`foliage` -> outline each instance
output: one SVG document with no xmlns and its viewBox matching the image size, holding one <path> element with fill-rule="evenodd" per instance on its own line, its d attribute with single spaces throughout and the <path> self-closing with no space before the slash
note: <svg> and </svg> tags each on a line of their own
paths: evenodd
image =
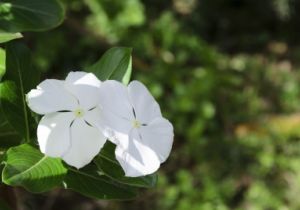
<svg viewBox="0 0 300 210">
<path fill-rule="evenodd" d="M 295 30 L 299 22 L 299 2 L 291 0 L 261 1 L 246 0 L 240 1 L 209 0 L 197 1 L 176 0 L 172 1 L 147 0 L 121 1 L 91 0 L 82 1 L 74 0 L 63 0 L 68 13 L 68 18 L 63 25 L 54 30 L 43 33 L 27 33 L 26 42 L 31 44 L 35 66 L 50 77 L 63 77 L 67 72 L 76 68 L 89 66 L 110 47 L 115 45 L 133 47 L 132 55 L 133 77 L 147 84 L 164 109 L 164 113 L 175 126 L 176 136 L 173 153 L 164 165 L 158 179 L 158 186 L 131 202 L 109 202 L 106 209 L 193 209 L 198 210 L 225 209 L 300 209 L 298 197 L 300 186 L 299 108 L 300 101 L 299 50 L 299 31 Z M 102 153 L 95 160 L 95 165 L 113 182 L 118 181 L 123 184 L 135 182 L 134 186 L 146 185 L 152 187 L 155 179 L 128 180 L 120 176 L 118 167 L 110 157 L 103 158 Z M 106 162 L 110 162 L 112 171 L 105 167 Z M 55 209 L 66 208 L 56 204 Z M 93 192 L 85 193 L 94 197 Z M 74 199 L 67 204 L 72 206 Z"/>
<path fill-rule="evenodd" d="M 2 43 L 15 39 L 20 38 L 23 36 L 19 33 L 15 33 L 5 32 L 0 32 L 0 43 Z"/>
<path fill-rule="evenodd" d="M 112 48 L 106 52 L 101 59 L 90 67 L 87 67 L 86 70 L 95 74 L 99 79 L 103 81 L 109 79 L 113 79 L 121 81 L 125 84 L 129 84 L 128 83 L 130 79 L 132 66 L 131 61 L 131 49 L 129 48 Z"/>
<path fill-rule="evenodd" d="M 63 180 L 63 177 L 67 174 L 67 169 L 63 165 L 61 160 L 57 158 L 51 158 L 45 156 L 33 147 L 27 144 L 24 144 L 19 146 L 11 148 L 6 152 L 5 166 L 3 170 L 2 177 L 2 181 L 6 184 L 14 186 L 23 186 L 27 189 L 34 192 L 41 192 L 46 191 L 60 185 Z"/>
<path fill-rule="evenodd" d="M 41 72 L 33 64 L 34 60 L 29 49 L 24 45 L 14 39 L 23 37 L 19 32 L 48 30 L 60 24 L 64 17 L 64 10 L 60 2 L 53 0 L 38 1 L 26 0 L 11 1 L 7 0 L 0 3 L 0 32 L 1 42 L 5 44 L 5 49 L 1 49 L 1 75 L 2 79 L 0 84 L 1 124 L 1 161 L 4 166 L 1 166 L 3 184 L 14 186 L 21 186 L 29 191 L 37 193 L 48 191 L 58 187 L 62 187 L 73 190 L 90 197 L 100 199 L 128 199 L 136 196 L 138 187 L 153 187 L 156 182 L 156 175 L 151 175 L 146 177 L 136 178 L 124 177 L 124 173 L 121 169 L 119 164 L 114 158 L 114 151 L 106 146 L 99 157 L 83 169 L 77 169 L 65 165 L 61 159 L 46 156 L 37 149 L 36 138 L 37 117 L 27 108 L 26 95 L 31 89 L 36 87 L 40 81 Z M 131 48 L 119 48 L 115 47 L 109 50 L 93 65 L 86 67 L 86 71 L 92 71 L 100 80 L 114 79 L 125 83 L 129 83 L 131 72 Z M 111 168 L 115 171 L 106 170 Z"/>
<path fill-rule="evenodd" d="M 64 15 L 64 11 L 59 1 L 55 0 L 40 1 L 38 0 L 3 0 L 0 4 L 0 10 L 1 14 L 0 25 L 1 30 L 8 32 L 34 31 L 47 30 L 52 28 L 60 24 L 63 19 Z"/>
<path fill-rule="evenodd" d="M 299 75 L 295 61 L 299 56 L 294 48 L 289 47 L 289 42 L 297 43 L 296 32 L 289 28 L 298 18 L 294 11 L 298 7 L 294 1 L 263 1 L 202 1 L 189 6 L 188 1 L 178 1 L 173 4 L 161 1 L 141 1 L 145 11 L 142 25 L 123 27 L 116 43 L 122 45 L 133 47 L 133 66 L 136 70 L 132 76 L 146 83 L 159 101 L 163 105 L 165 114 L 175 124 L 176 138 L 173 152 L 158 179 L 159 183 L 154 195 L 150 193 L 149 201 L 139 201 L 118 205 L 126 209 L 277 209 L 283 208 L 296 209 L 300 207 L 295 197 L 299 188 L 297 164 L 299 160 L 298 137 L 299 87 Z M 64 66 L 72 69 L 71 61 L 76 61 L 78 57 L 84 56 L 81 66 L 93 59 L 94 54 L 102 49 L 94 46 L 96 42 L 99 47 L 111 44 L 111 40 L 116 40 L 114 33 L 103 32 L 118 25 L 105 19 L 101 19 L 102 23 L 89 24 L 92 20 L 96 21 L 95 12 L 91 11 L 81 16 L 79 12 L 91 6 L 68 0 L 71 19 L 75 21 L 81 17 L 80 25 L 102 36 L 96 36 L 92 43 L 86 33 L 83 37 L 74 26 L 68 24 L 52 35 L 62 37 L 78 32 L 74 39 L 79 41 L 79 45 L 88 52 L 84 55 L 78 51 L 64 58 Z M 117 2 L 110 2 L 111 9 L 102 10 L 99 16 L 121 15 L 125 5 Z M 42 58 L 50 53 L 42 50 L 37 41 L 37 54 L 46 70 L 55 67 Z M 62 63 L 59 54 L 69 45 L 65 43 L 52 50 L 59 55 L 50 57 L 54 63 Z M 90 4 L 103 6 L 105 1 L 89 1 Z M 283 15 L 283 8 L 289 8 L 289 16 Z M 109 24 L 105 29 L 98 28 Z M 182 9 L 185 5 L 185 15 Z M 280 120 L 280 126 L 275 126 Z M 75 4 L 77 9 L 72 9 Z"/>
</svg>

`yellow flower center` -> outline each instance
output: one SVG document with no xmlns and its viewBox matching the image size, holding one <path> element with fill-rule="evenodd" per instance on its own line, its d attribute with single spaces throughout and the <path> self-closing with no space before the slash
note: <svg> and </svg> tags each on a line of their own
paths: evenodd
<svg viewBox="0 0 300 210">
<path fill-rule="evenodd" d="M 135 128 L 140 128 L 141 127 L 141 123 L 138 121 L 137 120 L 133 120 L 132 122 L 132 126 Z"/>
<path fill-rule="evenodd" d="M 80 109 L 76 109 L 74 112 L 75 116 L 81 118 L 79 117 L 83 117 L 84 113 L 84 110 L 79 108 Z"/>
</svg>

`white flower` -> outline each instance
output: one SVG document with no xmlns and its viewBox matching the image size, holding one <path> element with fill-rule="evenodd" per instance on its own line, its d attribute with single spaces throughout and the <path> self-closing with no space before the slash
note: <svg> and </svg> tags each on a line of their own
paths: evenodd
<svg viewBox="0 0 300 210">
<path fill-rule="evenodd" d="M 116 149 L 115 154 L 117 159 L 125 172 L 125 175 L 131 177 L 143 176 L 154 172 L 160 167 L 160 163 L 164 162 L 169 155 L 173 141 L 173 126 L 169 121 L 162 117 L 160 109 L 158 104 L 143 84 L 137 81 L 131 82 L 127 87 L 121 83 L 116 81 L 110 80 L 103 82 L 100 91 L 101 103 L 106 126 L 106 135 L 112 142 L 116 144 Z"/>
<path fill-rule="evenodd" d="M 31 90 L 27 95 L 28 106 L 36 113 L 44 115 L 38 125 L 37 134 L 39 144 L 41 152 L 52 157 L 61 157 L 67 163 L 77 168 L 81 168 L 90 162 L 99 152 L 106 140 L 99 128 L 99 123 L 101 120 L 101 110 L 99 107 L 100 98 L 98 93 L 101 83 L 92 73 L 78 72 L 70 72 L 65 81 L 62 80 L 48 79 L 39 84 L 36 89 Z"/>
</svg>

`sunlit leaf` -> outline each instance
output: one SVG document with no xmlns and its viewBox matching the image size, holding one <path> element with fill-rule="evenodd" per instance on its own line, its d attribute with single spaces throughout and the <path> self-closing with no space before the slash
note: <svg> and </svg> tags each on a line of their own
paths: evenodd
<svg viewBox="0 0 300 210">
<path fill-rule="evenodd" d="M 1 48 L 0 49 L 0 82 L 5 72 L 5 61 L 6 57 L 5 50 Z"/>
<path fill-rule="evenodd" d="M 119 47 L 116 47 L 109 49 L 96 63 L 86 69 L 86 70 L 95 74 L 99 79 L 103 81 L 108 79 L 112 79 L 120 81 L 124 83 L 124 84 L 128 84 L 128 83 L 130 79 L 132 68 L 132 61 L 131 54 L 132 50 L 131 48 Z"/>
<path fill-rule="evenodd" d="M 20 33 L 14 33 L 4 32 L 0 31 L 0 43 L 2 43 L 10 41 L 14 39 L 22 38 L 22 34 Z"/>
<path fill-rule="evenodd" d="M 32 192 L 42 192 L 47 191 L 53 188 L 53 187 L 60 186 L 63 179 L 67 172 L 67 169 L 63 165 L 62 161 L 58 158 L 53 158 L 45 156 L 37 149 L 27 144 L 24 144 L 19 146 L 10 148 L 7 152 L 4 160 L 5 164 L 2 175 L 2 181 L 6 184 L 14 186 L 21 186 Z"/>
</svg>

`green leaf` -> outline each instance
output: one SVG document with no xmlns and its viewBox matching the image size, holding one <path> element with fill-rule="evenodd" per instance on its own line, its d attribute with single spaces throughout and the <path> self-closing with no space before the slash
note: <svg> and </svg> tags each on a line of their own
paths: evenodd
<svg viewBox="0 0 300 210">
<path fill-rule="evenodd" d="M 30 50 L 24 45 L 20 43 L 16 42 L 11 42 L 6 44 L 6 71 L 5 75 L 3 79 L 10 80 L 15 82 L 17 86 L 21 88 L 24 94 L 31 90 L 31 89 L 37 87 L 35 86 L 39 83 L 40 77 L 40 72 L 34 69 L 32 65 L 32 59 Z"/>
<path fill-rule="evenodd" d="M 1 151 L 0 149 L 0 188 L 1 186 L 2 181 L 2 177 L 3 163 L 4 155 L 4 151 Z"/>
<path fill-rule="evenodd" d="M 92 198 L 101 199 L 133 199 L 136 195 L 136 189 L 132 187 L 128 186 L 115 182 L 102 174 L 94 165 L 91 164 L 86 167 L 80 170 L 75 170 L 77 169 L 70 168 L 66 177 L 64 181 L 66 188 L 71 189 L 84 195 Z"/>
<path fill-rule="evenodd" d="M 122 168 L 116 159 L 114 153 L 115 149 L 115 145 L 114 145 L 108 141 L 107 141 L 100 153 L 95 159 L 94 161 L 98 168 L 106 175 L 119 182 L 130 185 L 138 187 L 143 187 L 147 188 L 154 187 L 156 184 L 157 180 L 157 176 L 156 174 L 140 177 L 125 177 L 124 172 Z"/>
<path fill-rule="evenodd" d="M 25 138 L 28 143 L 30 140 L 30 132 L 35 130 L 35 121 L 29 113 L 26 102 L 25 95 L 30 89 L 35 88 L 39 80 L 40 73 L 37 71 L 35 71 L 31 64 L 31 58 L 30 51 L 23 45 L 12 42 L 7 44 L 6 53 L 6 72 L 3 78 L 3 81 L 0 85 L 0 96 L 1 106 L 7 120 L 18 133 Z"/>
<path fill-rule="evenodd" d="M 0 48 L 0 82 L 2 78 L 5 73 L 5 64 L 6 54 L 4 49 Z"/>
<path fill-rule="evenodd" d="M 28 141 L 30 138 L 29 131 L 28 114 L 25 105 L 23 105 L 22 95 L 18 94 L 19 90 L 13 81 L 6 81 L 1 83 L 0 84 L 0 94 L 1 106 L 5 115 L 5 118 L 12 124 L 14 128 L 20 135 L 25 137 Z M 25 110 L 22 108 L 25 107 Z"/>
<path fill-rule="evenodd" d="M 3 148 L 8 148 L 10 147 L 19 145 L 22 139 L 18 134 L 12 127 L 5 118 L 3 112 L 2 114 L 2 110 L 0 110 L 0 149 Z"/>
<path fill-rule="evenodd" d="M 19 146 L 10 148 L 7 152 L 4 160 L 5 164 L 2 174 L 2 180 L 4 184 L 15 186 L 21 186 L 28 190 L 32 192 L 42 192 L 47 191 L 57 186 L 60 186 L 62 181 L 64 177 L 67 173 L 67 170 L 64 166 L 62 162 L 59 158 L 53 158 L 45 156 L 37 149 L 32 146 L 28 144 L 24 144 Z"/>
<path fill-rule="evenodd" d="M 0 30 L 0 43 L 2 43 L 10 41 L 14 39 L 22 38 L 23 37 L 21 33 L 17 33 L 1 32 Z"/>
<path fill-rule="evenodd" d="M 9 32 L 35 31 L 41 31 L 50 29 L 55 27 L 59 25 L 63 20 L 65 13 L 63 8 L 60 2 L 56 0 L 2 0 L 0 3 L 0 29 Z"/>
<path fill-rule="evenodd" d="M 99 79 L 103 81 L 109 79 L 117 80 L 122 82 L 127 85 L 130 79 L 132 68 L 132 61 L 131 54 L 132 50 L 131 48 L 121 47 L 115 47 L 110 49 L 100 58 L 101 59 L 91 66 L 87 68 L 87 71 L 90 72 L 94 73 Z"/>
</svg>

